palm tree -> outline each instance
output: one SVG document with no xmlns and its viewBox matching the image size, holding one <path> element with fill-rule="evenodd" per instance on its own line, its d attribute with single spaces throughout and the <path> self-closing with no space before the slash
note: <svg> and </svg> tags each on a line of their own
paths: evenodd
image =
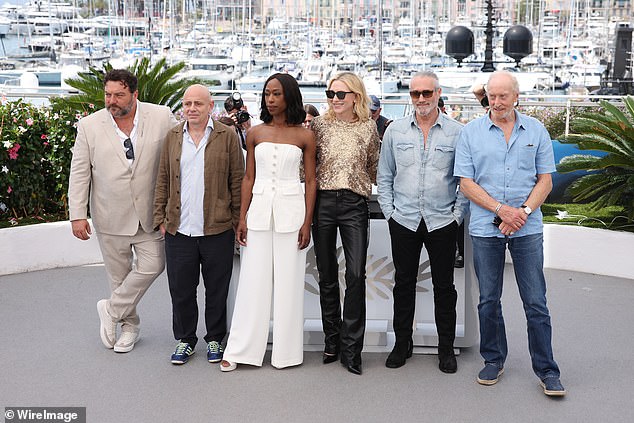
<svg viewBox="0 0 634 423">
<path fill-rule="evenodd" d="M 557 166 L 557 170 L 564 173 L 582 170 L 596 172 L 577 178 L 567 189 L 574 202 L 593 201 L 593 207 L 597 209 L 603 207 L 613 205 L 623 206 L 630 221 L 634 219 L 634 98 L 627 96 L 624 100 L 624 111 L 606 101 L 601 101 L 601 111 L 583 113 L 571 122 L 571 133 L 561 143 L 576 144 L 580 150 L 596 150 L 606 152 L 606 156 L 600 157 L 579 154 L 564 157 Z"/>
<path fill-rule="evenodd" d="M 180 62 L 174 65 L 168 66 L 164 57 L 151 66 L 148 58 L 144 57 L 136 60 L 133 66 L 128 69 L 138 77 L 138 99 L 141 101 L 169 106 L 175 112 L 181 108 L 181 99 L 187 87 L 194 83 L 209 84 L 209 81 L 202 81 L 198 79 L 190 78 L 175 79 L 174 77 L 186 66 L 184 62 Z M 114 68 L 108 61 L 102 68 L 90 67 L 88 72 L 80 73 L 77 78 L 66 79 L 65 83 L 81 92 L 71 96 L 53 100 L 54 103 L 60 103 L 79 110 L 88 110 L 88 105 L 92 105 L 90 112 L 105 107 L 104 100 L 104 74 Z"/>
</svg>

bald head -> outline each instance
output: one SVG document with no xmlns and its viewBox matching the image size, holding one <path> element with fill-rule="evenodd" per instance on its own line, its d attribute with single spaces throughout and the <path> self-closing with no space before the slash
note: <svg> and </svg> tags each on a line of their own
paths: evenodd
<svg viewBox="0 0 634 423">
<path fill-rule="evenodd" d="M 205 127 L 209 118 L 210 113 L 214 106 L 214 103 L 209 92 L 208 88 L 200 84 L 194 84 L 187 88 L 183 97 L 183 110 L 185 118 L 188 123 L 188 127 L 192 129 L 201 129 Z"/>
<path fill-rule="evenodd" d="M 201 84 L 193 84 L 187 88 L 184 94 L 184 98 L 194 95 L 198 97 L 204 97 L 210 100 L 211 100 L 211 95 L 208 89 L 208 88 Z"/>
</svg>

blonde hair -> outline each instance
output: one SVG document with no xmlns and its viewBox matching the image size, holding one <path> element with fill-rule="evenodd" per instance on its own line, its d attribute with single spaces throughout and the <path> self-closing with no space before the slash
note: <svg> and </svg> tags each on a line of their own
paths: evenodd
<svg viewBox="0 0 634 423">
<path fill-rule="evenodd" d="M 356 99 L 353 108 L 354 113 L 360 121 L 365 121 L 371 118 L 369 106 L 370 102 L 363 81 L 357 75 L 351 72 L 341 72 L 333 77 L 328 84 L 328 90 L 334 81 L 340 81 L 346 84 L 349 90 L 355 93 Z M 335 119 L 335 114 L 330 103 L 325 114 L 327 119 Z"/>
</svg>

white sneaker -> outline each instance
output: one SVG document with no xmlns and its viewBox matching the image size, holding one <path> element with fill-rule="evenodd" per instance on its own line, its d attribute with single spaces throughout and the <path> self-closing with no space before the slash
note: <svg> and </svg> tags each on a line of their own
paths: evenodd
<svg viewBox="0 0 634 423">
<path fill-rule="evenodd" d="M 121 332 L 121 335 L 117 341 L 114 346 L 114 351 L 120 353 L 125 353 L 131 351 L 134 347 L 135 343 L 139 340 L 139 332 L 126 332 Z"/>
<path fill-rule="evenodd" d="M 116 339 L 116 331 L 117 323 L 113 321 L 109 314 L 107 313 L 106 306 L 107 300 L 103 299 L 97 302 L 97 309 L 100 321 L 100 333 L 101 339 L 105 347 L 111 349 L 114 347 Z"/>
</svg>

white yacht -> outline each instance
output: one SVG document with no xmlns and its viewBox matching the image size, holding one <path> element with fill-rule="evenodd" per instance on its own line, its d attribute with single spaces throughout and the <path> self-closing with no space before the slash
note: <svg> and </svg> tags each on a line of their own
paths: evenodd
<svg viewBox="0 0 634 423">
<path fill-rule="evenodd" d="M 209 81 L 217 81 L 218 85 L 214 88 L 222 90 L 230 90 L 235 88 L 235 82 L 240 76 L 240 72 L 237 65 L 237 62 L 230 58 L 225 56 L 210 56 L 208 57 L 196 57 L 189 59 L 189 70 L 183 73 L 183 77 L 194 77 Z"/>
<path fill-rule="evenodd" d="M 43 35 L 60 35 L 65 32 L 68 31 L 69 27 L 67 20 L 57 18 L 41 17 L 36 17 L 32 19 L 33 31 L 34 34 Z"/>
<path fill-rule="evenodd" d="M 375 95 L 382 97 L 386 94 L 391 94 L 398 93 L 400 84 L 400 80 L 395 76 L 388 72 L 383 72 L 382 75 L 378 69 L 370 69 L 362 78 L 365 87 L 368 94 Z"/>
<path fill-rule="evenodd" d="M 333 76 L 337 69 L 336 65 L 328 61 L 321 59 L 315 59 L 306 61 L 300 64 L 301 69 L 297 75 L 297 79 L 300 86 L 325 86 L 330 77 Z"/>
<path fill-rule="evenodd" d="M 6 36 L 9 32 L 11 28 L 11 21 L 8 17 L 0 16 L 0 36 Z"/>
</svg>

